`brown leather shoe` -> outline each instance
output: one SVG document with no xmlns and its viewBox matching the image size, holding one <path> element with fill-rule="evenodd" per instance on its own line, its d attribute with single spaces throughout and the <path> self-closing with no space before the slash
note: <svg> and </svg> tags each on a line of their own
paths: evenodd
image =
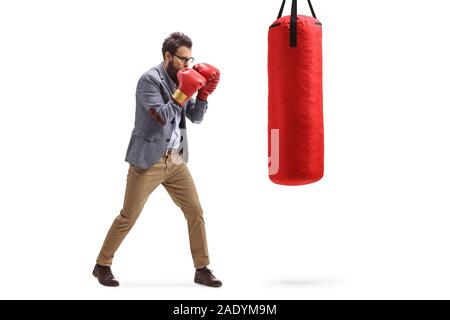
<svg viewBox="0 0 450 320">
<path fill-rule="evenodd" d="M 115 287 L 119 286 L 119 283 L 114 277 L 109 266 L 103 266 L 96 264 L 93 271 L 93 275 L 98 279 L 99 283 L 105 286 Z"/>
<path fill-rule="evenodd" d="M 211 270 L 205 267 L 205 268 L 200 269 L 196 269 L 195 275 L 194 282 L 197 283 L 207 286 L 214 287 L 218 287 L 222 286 L 222 282 L 216 278 L 213 274 Z"/>
</svg>

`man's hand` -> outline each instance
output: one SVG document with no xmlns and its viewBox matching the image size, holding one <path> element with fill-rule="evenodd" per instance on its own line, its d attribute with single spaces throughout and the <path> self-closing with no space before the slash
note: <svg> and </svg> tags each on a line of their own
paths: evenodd
<svg viewBox="0 0 450 320">
<path fill-rule="evenodd" d="M 176 91 L 172 95 L 173 99 L 181 106 L 194 95 L 196 91 L 203 87 L 206 83 L 206 79 L 199 73 L 193 69 L 185 67 L 185 68 L 180 69 L 177 73 L 178 87 Z"/>
<path fill-rule="evenodd" d="M 216 88 L 220 79 L 220 71 L 212 65 L 205 63 L 201 63 L 193 66 L 194 71 L 195 70 L 205 78 L 207 82 L 198 92 L 197 98 L 204 101 L 207 101 L 207 98 Z"/>
</svg>

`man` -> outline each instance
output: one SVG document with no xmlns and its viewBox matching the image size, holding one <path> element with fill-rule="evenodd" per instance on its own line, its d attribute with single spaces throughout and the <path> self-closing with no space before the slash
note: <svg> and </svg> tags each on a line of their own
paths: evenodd
<svg viewBox="0 0 450 320">
<path fill-rule="evenodd" d="M 187 166 L 188 156 L 186 128 L 186 117 L 194 123 L 201 123 L 208 106 L 207 99 L 217 86 L 220 76 L 219 70 L 208 64 L 198 64 L 191 68 L 187 68 L 193 61 L 191 54 L 192 40 L 182 33 L 176 32 L 164 40 L 162 50 L 164 61 L 143 74 L 139 80 L 136 92 L 136 105 L 135 122 L 125 159 L 130 164 L 123 207 L 110 228 L 97 259 L 93 274 L 103 286 L 118 286 L 119 282 L 114 277 L 110 268 L 114 254 L 140 214 L 148 197 L 159 184 L 163 185 L 177 206 L 181 208 L 187 221 L 192 258 L 196 269 L 194 279 L 196 283 L 219 288 L 222 284 L 207 267 L 210 263 L 209 258 L 203 213 L 194 183 Z M 198 91 L 196 99 L 191 97 Z"/>
</svg>

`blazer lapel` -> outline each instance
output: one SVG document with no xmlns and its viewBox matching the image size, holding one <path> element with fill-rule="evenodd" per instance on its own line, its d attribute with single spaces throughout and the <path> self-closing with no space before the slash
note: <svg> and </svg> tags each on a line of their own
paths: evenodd
<svg viewBox="0 0 450 320">
<path fill-rule="evenodd" d="M 168 77 L 167 73 L 164 68 L 163 63 L 162 61 L 156 68 L 164 85 L 171 94 L 176 90 L 176 85 L 173 80 L 172 80 Z"/>
<path fill-rule="evenodd" d="M 171 94 L 176 90 L 176 86 L 175 82 L 168 77 L 167 73 L 164 68 L 163 63 L 160 63 L 156 68 L 159 74 L 163 84 L 169 91 Z M 186 117 L 185 115 L 186 111 L 184 107 L 182 109 L 182 113 L 181 120 L 179 124 L 179 128 L 182 129 L 186 129 Z"/>
</svg>

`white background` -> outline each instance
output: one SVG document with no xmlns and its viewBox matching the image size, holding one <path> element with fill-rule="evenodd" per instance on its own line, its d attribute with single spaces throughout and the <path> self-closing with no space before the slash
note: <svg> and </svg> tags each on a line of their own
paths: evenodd
<svg viewBox="0 0 450 320">
<path fill-rule="evenodd" d="M 325 153 L 325 176 L 321 181 L 305 186 L 290 187 L 271 184 L 267 174 L 267 29 L 277 16 L 281 1 L 209 1 L 18 1 L 0 3 L 0 131 L 1 143 L 0 298 L 215 299 L 377 299 L 450 298 L 449 169 L 449 76 L 448 5 L 446 1 L 385 0 L 369 1 L 312 1 L 323 26 Z M 120 288 L 101 287 L 91 274 L 95 259 L 111 222 L 122 207 L 128 164 L 123 160 L 134 122 L 136 83 L 142 73 L 162 61 L 161 44 L 171 31 L 183 31 L 193 39 L 196 62 L 208 62 L 221 69 L 221 81 L 210 102 L 202 125 L 188 124 L 190 155 L 189 167 L 194 178 L 204 211 L 211 257 L 211 268 L 224 284 L 219 290 L 193 284 L 193 269 L 184 217 L 161 186 L 151 195 L 139 220 L 117 252 L 112 271 L 121 282 Z M 310 14 L 306 1 L 299 1 L 299 14 Z"/>
</svg>

